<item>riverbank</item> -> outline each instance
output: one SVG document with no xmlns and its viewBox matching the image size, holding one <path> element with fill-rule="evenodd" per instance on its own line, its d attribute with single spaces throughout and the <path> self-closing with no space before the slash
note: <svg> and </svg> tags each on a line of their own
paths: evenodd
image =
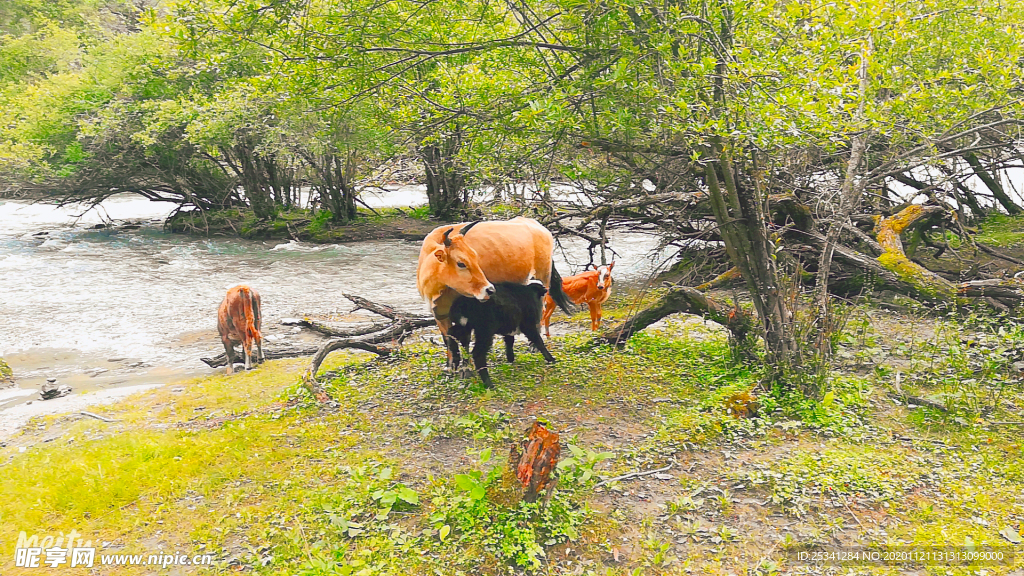
<svg viewBox="0 0 1024 576">
<path fill-rule="evenodd" d="M 39 418 L 0 452 L 0 571 L 33 574 L 13 568 L 13 543 L 19 531 L 42 536 L 75 530 L 106 554 L 210 554 L 214 564 L 205 573 L 307 574 L 679 574 L 775 574 L 798 569 L 792 556 L 800 545 L 1014 547 L 1023 523 L 1018 494 L 1024 475 L 1019 428 L 1002 424 L 1024 407 L 1024 394 L 1005 369 L 975 373 L 978 361 L 995 361 L 994 350 L 1024 343 L 1023 330 L 857 309 L 839 345 L 837 371 L 822 402 L 787 393 L 760 394 L 757 417 L 738 419 L 729 412 L 736 396 L 755 387 L 760 374 L 732 361 L 723 332 L 692 317 L 675 318 L 634 337 L 623 351 L 593 343 L 586 332 L 553 339 L 550 348 L 560 362 L 550 366 L 519 341 L 515 365 L 494 361 L 494 390 L 446 375 L 442 350 L 429 343 L 411 344 L 387 360 L 360 353 L 331 355 L 320 377 L 334 405 L 312 400 L 299 380 L 308 359 L 277 361 L 231 377 L 219 374 L 149 392 L 95 411 L 112 422 L 73 416 Z M 560 480 L 547 508 L 510 503 L 505 458 L 511 441 L 538 418 L 562 435 Z M 950 405 L 948 411 L 906 402 L 896 391 Z M 117 567 L 116 574 L 150 574 L 145 566 Z M 626 316 L 626 307 L 609 309 L 609 321 Z M 986 565 L 992 576 L 1020 569 Z M 968 574 L 967 568 L 943 568 L 944 573 Z M 644 476 L 611 480 L 638 471 Z M 586 324 L 584 312 L 571 323 Z M 994 404 L 988 393 L 1002 390 Z"/>
<path fill-rule="evenodd" d="M 397 240 L 420 241 L 433 229 L 442 223 L 428 219 L 424 208 L 392 208 L 377 208 L 374 213 L 366 209 L 360 209 L 356 218 L 348 224 L 334 224 L 326 217 L 330 214 L 323 211 L 314 216 L 311 211 L 302 209 L 283 210 L 271 221 L 260 221 L 248 208 L 235 208 L 204 212 L 194 211 L 177 213 L 167 220 L 165 227 L 169 232 L 207 236 L 219 236 L 238 237 L 251 240 L 290 240 L 326 244 L 344 243 L 374 240 Z"/>
</svg>

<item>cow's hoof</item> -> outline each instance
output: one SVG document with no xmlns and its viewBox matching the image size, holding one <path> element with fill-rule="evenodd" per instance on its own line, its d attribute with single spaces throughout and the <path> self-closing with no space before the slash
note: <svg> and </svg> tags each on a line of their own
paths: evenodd
<svg viewBox="0 0 1024 576">
<path fill-rule="evenodd" d="M 455 373 L 458 378 L 465 379 L 471 379 L 475 376 L 475 371 L 471 367 L 467 366 L 463 366 L 458 368 Z"/>
</svg>

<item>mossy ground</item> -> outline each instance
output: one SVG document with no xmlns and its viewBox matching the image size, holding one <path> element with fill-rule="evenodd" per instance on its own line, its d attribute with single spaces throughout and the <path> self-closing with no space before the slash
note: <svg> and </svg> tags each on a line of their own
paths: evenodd
<svg viewBox="0 0 1024 576">
<path fill-rule="evenodd" d="M 271 362 L 243 374 L 212 376 L 170 386 L 97 411 L 115 423 L 69 415 L 35 421 L 0 452 L 0 573 L 38 574 L 12 567 L 18 531 L 44 535 L 76 530 L 108 553 L 210 553 L 217 559 L 213 568 L 179 568 L 179 573 L 334 574 L 767 574 L 801 570 L 780 554 L 798 544 L 943 544 L 1010 545 L 1001 532 L 1023 528 L 1024 474 L 1019 425 L 1000 423 L 1020 420 L 1024 393 L 1011 361 L 1024 349 L 1023 330 L 981 317 L 953 321 L 861 310 L 854 315 L 837 355 L 839 365 L 821 402 L 784 392 L 760 393 L 760 416 L 737 421 L 723 407 L 730 395 L 755 388 L 760 373 L 733 362 L 722 333 L 694 319 L 664 323 L 634 337 L 622 351 L 594 343 L 585 332 L 554 339 L 550 348 L 560 362 L 550 367 L 519 342 L 514 366 L 492 357 L 493 391 L 443 372 L 443 351 L 427 343 L 408 345 L 393 359 L 336 353 L 320 375 L 335 405 L 315 403 L 298 381 L 307 359 Z M 511 441 L 538 417 L 562 435 L 564 467 L 548 509 L 509 505 L 505 458 Z M 890 398 L 895 389 L 947 403 L 950 412 L 904 406 Z M 663 468 L 658 474 L 596 486 L 597 479 Z M 150 574 L 154 569 L 140 566 L 95 569 L 98 574 Z M 964 567 L 930 566 L 917 574 L 976 574 Z M 857 568 L 862 573 L 897 574 L 896 568 Z M 1009 574 L 1013 568 L 986 566 L 987 574 Z M 625 315 L 622 308 L 609 310 L 605 318 Z M 571 323 L 589 323 L 581 313 Z M 828 567 L 820 573 L 849 573 Z"/>
<path fill-rule="evenodd" d="M 1024 247 L 1024 216 L 1009 216 L 1002 214 L 990 214 L 979 226 L 980 232 L 976 239 L 977 241 L 1001 247 Z"/>
</svg>

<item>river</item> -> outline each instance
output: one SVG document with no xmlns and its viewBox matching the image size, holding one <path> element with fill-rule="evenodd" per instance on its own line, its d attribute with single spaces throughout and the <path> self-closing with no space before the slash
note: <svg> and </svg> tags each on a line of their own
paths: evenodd
<svg viewBox="0 0 1024 576">
<path fill-rule="evenodd" d="M 392 240 L 325 245 L 279 241 L 251 241 L 233 238 L 204 238 L 163 232 L 162 223 L 174 206 L 128 195 L 110 198 L 94 211 L 0 199 L 0 354 L 13 368 L 20 388 L 0 392 L 0 410 L 33 398 L 48 377 L 73 387 L 75 393 L 157 384 L 213 372 L 198 358 L 216 355 L 223 350 L 216 333 L 216 311 L 227 287 L 246 282 L 261 291 L 264 309 L 264 334 L 269 343 L 309 341 L 317 337 L 282 325 L 281 319 L 306 315 L 354 322 L 366 317 L 349 315 L 352 305 L 340 295 L 347 291 L 418 314 L 426 311 L 414 285 L 419 242 Z M 612 245 L 619 254 L 615 270 L 620 287 L 645 279 L 661 256 L 651 253 L 658 243 L 653 237 L 637 234 L 612 235 Z M 568 239 L 556 248 L 555 263 L 564 276 L 578 271 L 588 260 L 585 242 Z M 405 187 L 365 198 L 374 207 L 415 204 L 426 201 L 420 187 Z M 139 228 L 94 228 L 109 220 L 138 222 Z"/>
</svg>

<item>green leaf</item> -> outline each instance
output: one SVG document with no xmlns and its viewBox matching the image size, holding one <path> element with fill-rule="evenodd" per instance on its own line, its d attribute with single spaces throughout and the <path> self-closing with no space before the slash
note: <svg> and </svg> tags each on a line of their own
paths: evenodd
<svg viewBox="0 0 1024 576">
<path fill-rule="evenodd" d="M 440 528 L 439 533 L 439 537 L 441 541 L 444 541 L 451 532 L 451 527 L 446 524 Z"/>
<path fill-rule="evenodd" d="M 557 469 L 563 469 L 576 464 L 576 459 L 571 457 L 566 459 L 559 461 L 556 466 Z"/>
<path fill-rule="evenodd" d="M 415 505 L 419 505 L 419 499 L 417 493 L 413 490 L 405 486 L 400 486 L 398 489 L 398 497 L 403 501 L 409 504 Z"/>
<path fill-rule="evenodd" d="M 492 455 L 492 448 L 487 448 L 480 453 L 480 463 L 486 463 L 491 459 Z"/>
<path fill-rule="evenodd" d="M 828 391 L 824 396 L 821 402 L 822 406 L 826 407 L 826 408 L 831 406 L 834 400 L 834 391 Z"/>
<path fill-rule="evenodd" d="M 470 492 L 470 497 L 475 500 L 481 500 L 485 497 L 486 493 L 484 486 L 481 484 L 477 484 Z"/>
<path fill-rule="evenodd" d="M 455 481 L 458 487 L 462 490 L 468 491 L 472 489 L 479 484 L 476 479 L 469 475 L 465 474 L 455 474 Z"/>
<path fill-rule="evenodd" d="M 379 479 L 383 481 L 391 480 L 392 476 L 392 472 L 393 472 L 391 467 L 385 467 L 380 471 L 379 475 Z"/>
</svg>

